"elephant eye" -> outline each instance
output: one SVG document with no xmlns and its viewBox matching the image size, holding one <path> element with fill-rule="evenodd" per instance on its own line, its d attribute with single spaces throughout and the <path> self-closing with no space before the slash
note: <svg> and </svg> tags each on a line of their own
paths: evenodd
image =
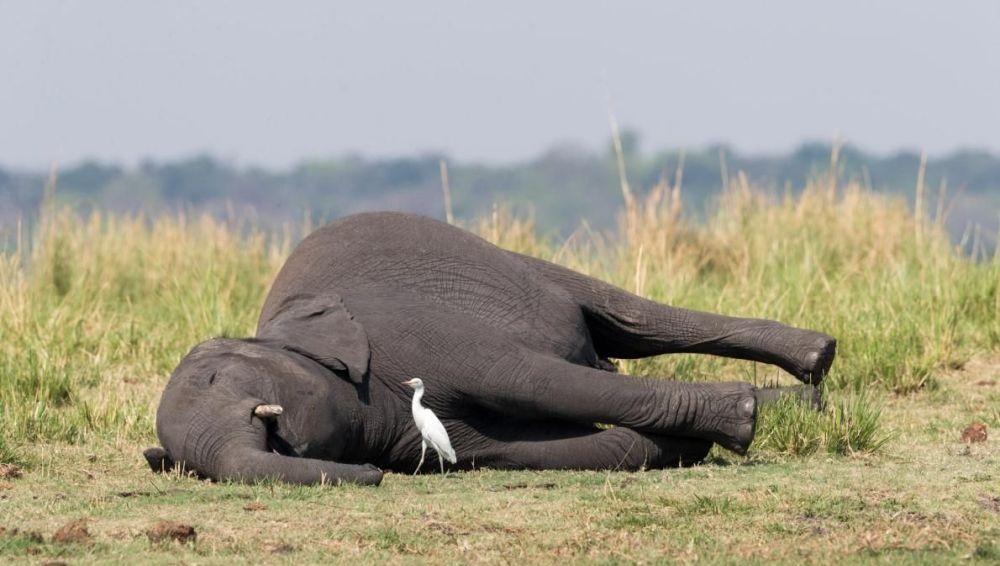
<svg viewBox="0 0 1000 566">
<path fill-rule="evenodd" d="M 216 378 L 216 372 L 214 372 L 209 376 L 208 383 L 210 385 L 214 384 L 214 382 Z"/>
</svg>

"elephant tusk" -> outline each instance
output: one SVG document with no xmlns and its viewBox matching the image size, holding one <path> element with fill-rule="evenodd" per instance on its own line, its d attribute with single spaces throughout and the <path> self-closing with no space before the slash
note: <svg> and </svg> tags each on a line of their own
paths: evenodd
<svg viewBox="0 0 1000 566">
<path fill-rule="evenodd" d="M 283 413 L 283 408 L 279 405 L 259 405 L 254 408 L 253 414 L 261 419 L 265 419 L 277 417 Z"/>
</svg>

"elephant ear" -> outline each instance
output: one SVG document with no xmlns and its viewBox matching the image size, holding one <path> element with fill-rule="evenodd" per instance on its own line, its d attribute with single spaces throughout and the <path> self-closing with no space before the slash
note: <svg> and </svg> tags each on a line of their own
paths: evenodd
<svg viewBox="0 0 1000 566">
<path fill-rule="evenodd" d="M 297 295 L 289 297 L 282 303 L 273 316 L 260 326 L 257 338 L 279 342 L 284 348 L 304 355 L 333 370 L 345 372 L 354 383 L 361 383 L 369 368 L 370 352 L 368 337 L 362 325 L 356 321 L 338 294 L 326 293 L 319 295 Z"/>
</svg>

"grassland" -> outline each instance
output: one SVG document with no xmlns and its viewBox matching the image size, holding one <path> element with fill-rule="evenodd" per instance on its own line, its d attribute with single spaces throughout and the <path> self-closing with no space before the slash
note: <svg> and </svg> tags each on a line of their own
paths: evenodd
<svg viewBox="0 0 1000 566">
<path fill-rule="evenodd" d="M 687 307 L 777 319 L 837 335 L 841 352 L 827 383 L 828 409 L 818 414 L 791 403 L 765 411 L 750 458 L 715 451 L 705 465 L 687 470 L 639 473 L 509 473 L 490 471 L 415 478 L 390 474 L 379 489 L 214 485 L 180 476 L 154 476 L 145 469 L 139 451 L 154 442 L 153 417 L 159 392 L 174 365 L 192 345 L 211 336 L 250 336 L 267 285 L 304 229 L 266 235 L 244 225 L 201 217 L 85 217 L 50 206 L 15 251 L 0 256 L 0 460 L 23 467 L 24 477 L 0 480 L 0 557 L 7 559 L 177 562 L 377 560 L 404 561 L 640 561 L 679 560 L 886 561 L 997 560 L 1000 556 L 1000 452 L 995 438 L 971 445 L 958 441 L 964 426 L 981 421 L 995 437 L 1000 420 L 1000 257 L 974 263 L 957 255 L 942 228 L 945 207 L 920 194 L 915 215 L 905 202 L 820 178 L 796 196 L 767 194 L 735 179 L 705 223 L 688 222 L 681 214 L 679 189 L 662 184 L 640 197 L 627 192 L 618 233 L 597 235 L 584 226 L 566 240 L 539 235 L 529 219 L 511 217 L 502 210 L 467 226 L 499 245 L 555 260 L 654 299 Z M 674 356 L 621 363 L 627 373 L 701 380 L 738 378 L 762 384 L 792 382 L 771 367 L 695 356 Z M 152 543 L 144 533 L 158 518 L 185 522 L 199 531 L 197 543 Z M 72 544 L 51 541 L 58 526 L 86 518 L 90 536 Z"/>
</svg>

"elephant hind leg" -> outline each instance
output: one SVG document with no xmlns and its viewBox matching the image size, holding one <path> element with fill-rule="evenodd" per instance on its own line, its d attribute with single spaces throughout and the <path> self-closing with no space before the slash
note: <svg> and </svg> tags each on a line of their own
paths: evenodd
<svg viewBox="0 0 1000 566">
<path fill-rule="evenodd" d="M 619 358 L 636 358 L 673 353 L 700 353 L 761 362 L 779 366 L 804 383 L 819 384 L 829 371 L 836 354 L 836 339 L 823 333 L 788 326 L 775 321 L 734 317 L 673 307 L 648 300 L 598 280 L 540 259 L 517 255 L 545 278 L 561 287 L 578 303 L 585 314 L 596 352 L 602 357 Z"/>
</svg>

